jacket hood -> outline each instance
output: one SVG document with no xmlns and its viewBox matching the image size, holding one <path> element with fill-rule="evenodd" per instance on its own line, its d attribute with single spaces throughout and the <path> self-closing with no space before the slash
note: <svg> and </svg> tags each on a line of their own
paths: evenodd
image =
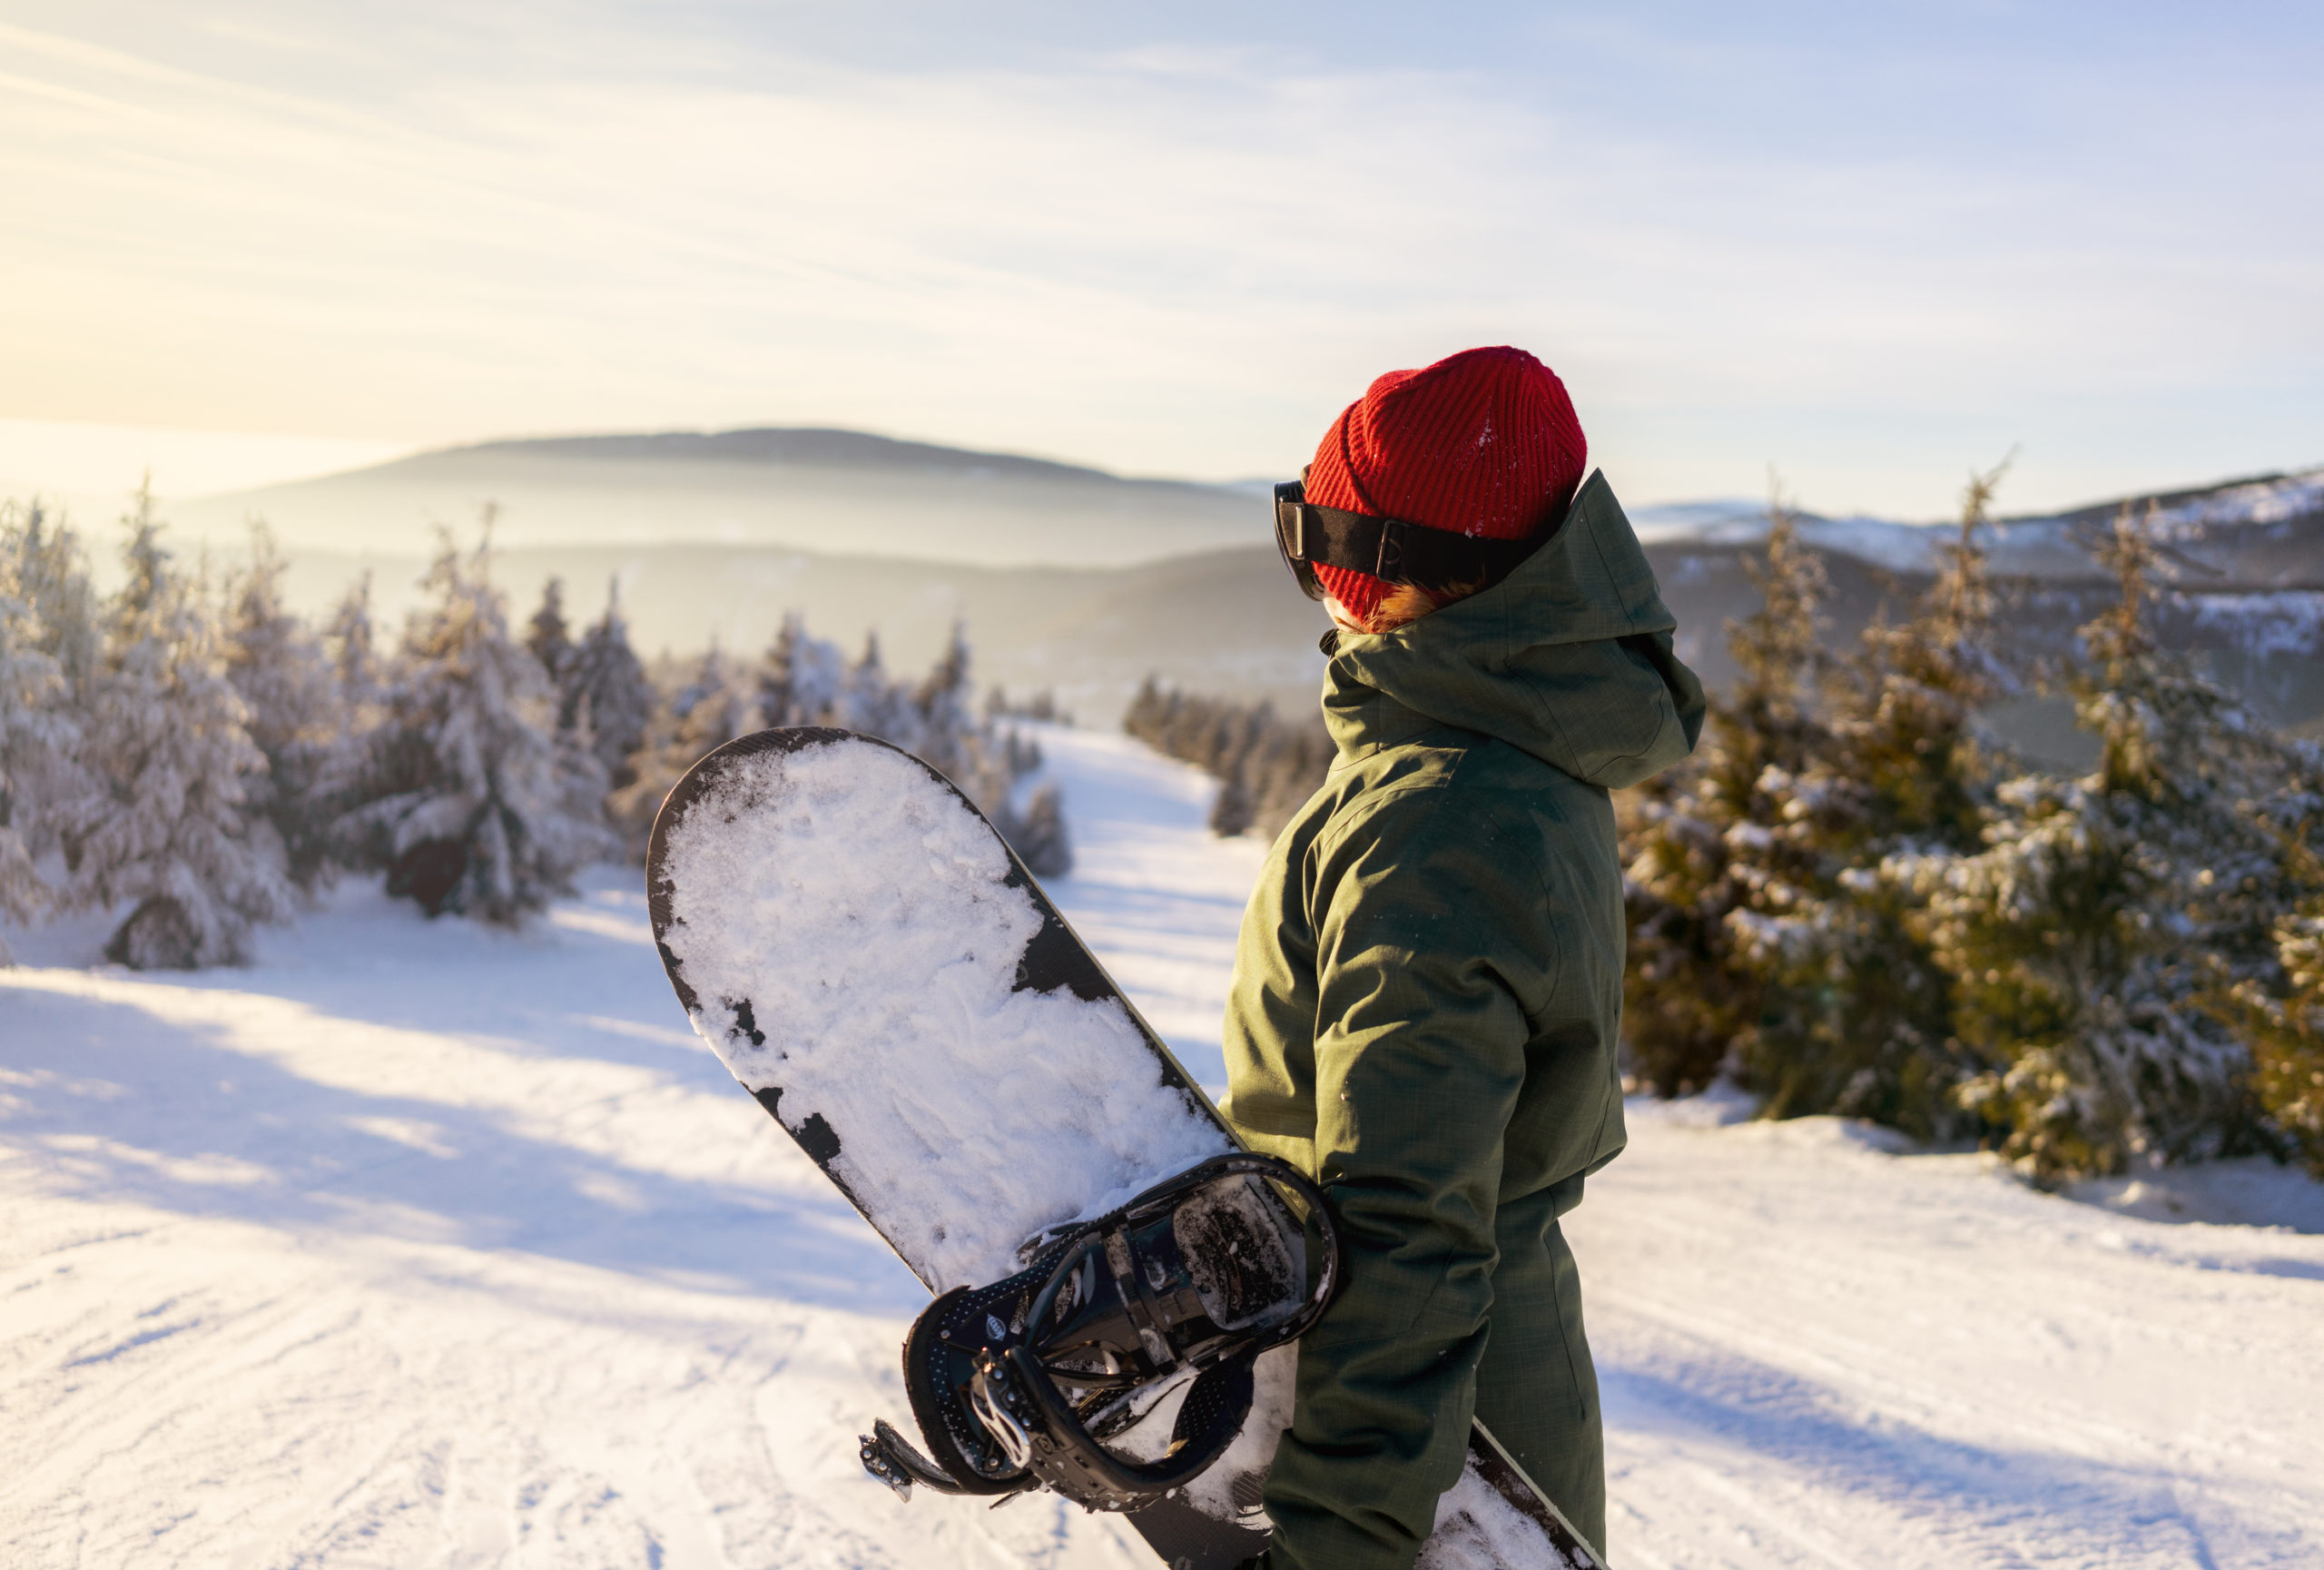
<svg viewBox="0 0 2324 1570">
<path fill-rule="evenodd" d="M 1650 565 L 1601 470 L 1583 482 L 1559 532 L 1502 582 L 1390 633 L 1328 635 L 1324 709 L 1334 743 L 1349 757 L 1403 742 L 1437 726 L 1492 735 L 1589 784 L 1620 789 L 1649 779 L 1690 754 L 1702 726 L 1706 704 L 1700 681 L 1673 653 L 1676 620 L 1661 600 Z"/>
</svg>

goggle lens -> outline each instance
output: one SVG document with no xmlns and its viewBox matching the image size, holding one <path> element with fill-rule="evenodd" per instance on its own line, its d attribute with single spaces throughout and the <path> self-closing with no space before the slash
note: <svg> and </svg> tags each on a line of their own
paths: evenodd
<svg viewBox="0 0 2324 1570">
<path fill-rule="evenodd" d="M 1303 481 L 1279 483 L 1275 488 L 1275 537 L 1282 559 L 1308 598 L 1320 601 L 1327 597 L 1312 564 L 1305 557 L 1302 530 L 1301 508 L 1305 501 Z"/>
</svg>

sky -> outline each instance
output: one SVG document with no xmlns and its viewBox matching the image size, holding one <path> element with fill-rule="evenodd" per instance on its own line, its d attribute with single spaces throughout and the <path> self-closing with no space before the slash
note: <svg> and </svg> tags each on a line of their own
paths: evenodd
<svg viewBox="0 0 2324 1570">
<path fill-rule="evenodd" d="M 0 0 L 0 483 L 74 488 L 153 461 L 161 490 L 186 494 L 423 447 L 517 434 L 825 424 L 1191 479 L 1290 475 L 1372 376 L 1482 342 L 1520 343 L 1565 377 L 1609 479 L 1637 502 L 1760 494 L 1772 469 L 1807 507 L 1914 518 L 1945 514 L 1967 472 L 2018 450 L 2004 502 L 2014 511 L 2324 461 L 2324 12 L 2311 5 L 2093 4 L 1168 5 L 405 0 L 394 7 L 236 0 Z"/>
</svg>

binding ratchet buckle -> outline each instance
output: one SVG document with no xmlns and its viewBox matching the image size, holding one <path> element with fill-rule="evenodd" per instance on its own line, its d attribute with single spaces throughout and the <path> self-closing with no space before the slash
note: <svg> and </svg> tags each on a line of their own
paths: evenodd
<svg viewBox="0 0 2324 1570">
<path fill-rule="evenodd" d="M 941 1493 L 1002 1496 L 1046 1486 L 1094 1510 L 1133 1511 L 1193 1480 L 1233 1443 L 1253 1403 L 1253 1359 L 1304 1333 L 1330 1303 L 1345 1274 L 1342 1243 L 1323 1190 L 1275 1157 L 1233 1153 L 1199 1163 L 1098 1219 L 1050 1229 L 1019 1250 L 1028 1268 L 990 1287 L 956 1289 L 939 1297 L 916 1320 L 903 1348 L 905 1385 L 932 1460 L 882 1420 L 860 1443 L 865 1470 L 906 1497 L 917 1483 Z M 1133 1429 L 1173 1395 L 1184 1393 L 1167 1447 L 1138 1443 L 1143 1456 L 1126 1454 Z"/>
</svg>

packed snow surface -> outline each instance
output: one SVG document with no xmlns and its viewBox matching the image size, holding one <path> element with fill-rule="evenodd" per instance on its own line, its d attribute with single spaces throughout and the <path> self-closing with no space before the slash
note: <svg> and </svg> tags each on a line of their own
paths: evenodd
<svg viewBox="0 0 2324 1570">
<path fill-rule="evenodd" d="M 667 832 L 672 922 L 664 940 L 698 998 L 694 1024 L 746 1087 L 782 1091 L 778 1113 L 794 1131 L 820 1116 L 840 1142 L 831 1167 L 889 1239 L 934 1290 L 988 1283 L 1019 1269 L 1018 1246 L 1045 1228 L 1106 1209 L 1233 1144 L 1186 1094 L 1164 1082 L 1155 1054 L 1120 1002 L 1014 988 L 1019 961 L 1044 919 L 997 836 L 950 786 L 914 758 L 878 742 L 854 738 L 732 757 Z"/>
<path fill-rule="evenodd" d="M 689 1032 L 660 972 L 635 878 L 609 869 L 520 938 L 419 915 L 357 884 L 296 930 L 265 932 L 255 967 L 166 977 L 88 969 L 104 926 L 8 935 L 25 967 L 0 973 L 0 1565 L 76 1570 L 149 1566 L 749 1570 L 1153 1570 L 1123 1524 L 1037 1497 L 999 1510 L 921 1494 L 907 1506 L 862 1476 L 852 1450 L 874 1415 L 908 1423 L 895 1352 L 926 1291 Z M 1631 1105 L 1632 1142 L 1570 1219 L 1609 1422 L 1610 1563 L 1623 1570 L 2291 1569 L 2324 1560 L 2324 1215 L 2316 1184 L 2263 1165 L 2138 1178 L 2072 1200 L 2034 1194 L 1974 1155 L 1922 1155 L 1834 1120 L 1762 1126 L 1704 1101 Z M 1111 736 L 1055 732 L 1041 740 L 1068 793 L 1078 870 L 1051 892 L 1198 1079 L 1216 1082 L 1218 1020 L 1235 930 L 1262 847 L 1204 834 L 1205 782 Z"/>
</svg>

